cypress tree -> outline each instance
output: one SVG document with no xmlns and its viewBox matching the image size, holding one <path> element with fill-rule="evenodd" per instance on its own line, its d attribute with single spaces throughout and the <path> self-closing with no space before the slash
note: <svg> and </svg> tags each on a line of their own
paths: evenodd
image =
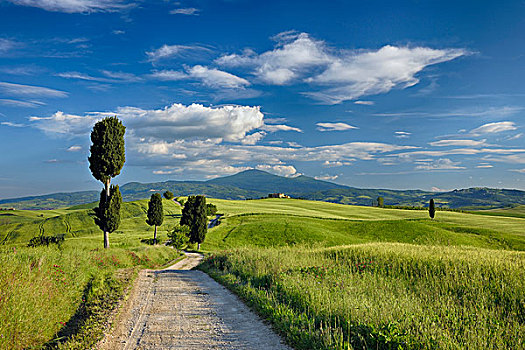
<svg viewBox="0 0 525 350">
<path fill-rule="evenodd" d="M 162 225 L 164 217 L 163 211 L 162 196 L 158 193 L 152 194 L 149 202 L 148 203 L 148 207 L 147 218 L 146 223 L 151 226 L 154 226 L 154 244 L 157 244 L 157 226 Z"/>
<path fill-rule="evenodd" d="M 107 198 L 107 194 L 105 190 L 101 190 L 99 205 L 93 209 L 95 214 L 95 222 L 100 229 L 107 233 L 111 233 L 118 229 L 120 222 L 120 213 L 122 198 L 118 185 L 116 186 L 112 185 L 110 188 L 110 192 L 109 199 Z"/>
<path fill-rule="evenodd" d="M 206 209 L 206 198 L 203 196 L 196 196 L 194 204 L 194 222 L 191 228 L 190 237 L 190 241 L 194 242 L 198 244 L 198 250 L 200 250 L 200 244 L 204 241 L 207 231 L 207 227 L 208 223 Z"/>
<path fill-rule="evenodd" d="M 106 118 L 96 123 L 91 133 L 91 138 L 92 144 L 90 148 L 90 155 L 88 158 L 90 165 L 90 169 L 94 178 L 102 182 L 105 187 L 105 196 L 101 196 L 100 202 L 109 202 L 111 197 L 110 188 L 111 178 L 119 175 L 125 161 L 125 149 L 124 140 L 125 128 L 116 116 Z M 109 238 L 107 229 L 107 225 L 103 225 L 104 237 L 104 248 L 109 248 Z M 107 207 L 105 203 L 99 203 L 99 208 L 103 208 Z"/>
<path fill-rule="evenodd" d="M 190 227 L 191 227 L 192 223 L 194 220 L 194 210 L 193 208 L 195 200 L 195 196 L 189 196 L 184 204 L 184 206 L 182 210 L 182 214 L 181 218 L 180 223 L 181 226 L 186 225 Z"/>
<path fill-rule="evenodd" d="M 435 215 L 435 204 L 433 199 L 430 199 L 429 206 L 429 215 L 431 219 L 434 219 Z"/>
<path fill-rule="evenodd" d="M 384 201 L 383 197 L 379 197 L 377 198 L 378 206 L 379 207 L 383 208 L 384 206 Z"/>
</svg>

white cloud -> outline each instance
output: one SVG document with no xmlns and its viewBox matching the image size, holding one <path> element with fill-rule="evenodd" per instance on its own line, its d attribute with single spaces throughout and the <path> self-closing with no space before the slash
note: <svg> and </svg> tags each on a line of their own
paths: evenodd
<svg viewBox="0 0 525 350">
<path fill-rule="evenodd" d="M 353 104 L 364 105 L 370 106 L 375 104 L 375 102 L 373 101 L 366 101 L 362 100 L 358 100 L 353 102 L 355 103 Z"/>
<path fill-rule="evenodd" d="M 10 99 L 0 99 L 0 104 L 3 105 L 14 107 L 34 108 L 39 107 L 43 105 L 45 105 L 45 103 L 36 100 L 26 101 Z"/>
<path fill-rule="evenodd" d="M 286 125 L 282 124 L 265 124 L 265 125 L 261 127 L 261 129 L 269 132 L 286 131 L 294 131 L 302 133 L 303 131 L 299 128 Z"/>
<path fill-rule="evenodd" d="M 69 152 L 74 152 L 81 151 L 82 149 L 82 147 L 78 145 L 74 145 L 70 146 L 67 150 Z"/>
<path fill-rule="evenodd" d="M 266 132 L 262 131 L 258 131 L 260 132 L 255 132 L 249 135 L 246 135 L 241 141 L 242 144 L 253 145 L 260 141 L 266 134 Z"/>
<path fill-rule="evenodd" d="M 99 81 L 108 82 L 109 80 L 104 78 L 96 77 L 91 76 L 83 73 L 71 71 L 72 72 L 65 72 L 57 73 L 56 75 L 63 78 L 70 79 L 76 79 L 90 81 Z"/>
<path fill-rule="evenodd" d="M 199 65 L 188 68 L 188 73 L 190 77 L 201 80 L 203 84 L 210 87 L 221 88 L 239 88 L 251 85 L 247 80 L 246 80 L 229 73 L 213 68 L 209 68 Z"/>
<path fill-rule="evenodd" d="M 319 176 L 318 176 L 313 177 L 317 180 L 319 180 L 328 181 L 337 179 L 340 176 L 336 175 L 321 175 Z"/>
<path fill-rule="evenodd" d="M 125 72 L 118 71 L 118 72 L 111 71 L 105 70 L 101 70 L 102 74 L 117 81 L 124 82 L 130 82 L 141 81 L 142 79 L 134 74 Z"/>
<path fill-rule="evenodd" d="M 48 11 L 70 13 L 80 13 L 103 12 L 108 11 L 110 12 L 122 10 L 134 6 L 122 0 L 8 0 L 17 5 L 40 8 Z"/>
<path fill-rule="evenodd" d="M 517 134 L 506 138 L 506 140 L 510 141 L 511 140 L 515 140 L 520 138 L 525 134 L 521 133 L 519 133 Z"/>
<path fill-rule="evenodd" d="M 488 123 L 481 126 L 470 131 L 471 136 L 472 135 L 479 135 L 491 133 L 500 133 L 500 132 L 516 130 L 517 128 L 514 122 L 508 121 L 503 121 L 505 122 L 500 122 Z"/>
<path fill-rule="evenodd" d="M 165 44 L 158 49 L 151 51 L 145 53 L 148 57 L 149 61 L 154 62 L 161 60 L 173 58 L 184 58 L 195 57 L 200 55 L 204 53 L 211 52 L 209 48 L 197 45 L 167 45 Z"/>
<path fill-rule="evenodd" d="M 138 139 L 145 138 L 144 142 L 150 142 L 157 149 L 164 149 L 163 142 L 171 142 L 175 140 L 190 138 L 205 139 L 216 139 L 234 142 L 241 142 L 248 132 L 263 126 L 263 116 L 259 107 L 239 106 L 207 107 L 197 104 L 186 106 L 179 104 L 173 104 L 162 109 L 154 110 L 148 110 L 132 107 L 120 107 L 113 113 L 91 113 L 84 116 L 70 115 L 59 111 L 50 117 L 31 117 L 30 121 L 38 128 L 49 133 L 62 134 L 84 134 L 88 132 L 96 121 L 108 115 L 117 115 L 131 131 L 133 136 Z M 157 152 L 154 148 L 153 153 Z"/>
<path fill-rule="evenodd" d="M 417 84 L 420 80 L 415 76 L 428 66 L 450 61 L 469 53 L 463 49 L 433 49 L 425 47 L 399 47 L 387 45 L 377 50 L 332 50 L 322 41 L 311 38 L 309 34 L 290 31 L 278 34 L 274 38 L 277 42 L 273 50 L 259 54 L 248 48 L 241 54 L 224 55 L 215 61 L 219 65 L 234 67 L 246 67 L 252 69 L 252 73 L 262 82 L 277 85 L 283 85 L 298 81 L 308 82 L 322 87 L 323 91 L 309 92 L 304 94 L 325 103 L 334 104 L 368 95 L 390 92 L 392 88 L 405 88 Z M 369 104 L 370 101 L 362 101 L 361 104 Z"/>
<path fill-rule="evenodd" d="M 20 45 L 17 42 L 7 39 L 0 38 L 0 54 L 4 54 L 14 49 Z"/>
<path fill-rule="evenodd" d="M 436 147 L 457 146 L 466 147 L 483 146 L 487 146 L 486 141 L 485 139 L 480 141 L 474 140 L 442 140 L 428 143 L 432 146 Z"/>
<path fill-rule="evenodd" d="M 16 127 L 21 128 L 19 127 L 24 127 L 27 125 L 17 123 L 9 122 L 1 122 L 0 125 L 2 125 L 10 127 Z"/>
<path fill-rule="evenodd" d="M 191 15 L 199 15 L 200 10 L 196 8 L 179 8 L 170 11 L 170 14 L 174 14 Z"/>
<path fill-rule="evenodd" d="M 300 148 L 304 147 L 296 142 L 290 141 L 292 142 L 285 142 L 287 143 L 289 147 Z"/>
<path fill-rule="evenodd" d="M 154 71 L 151 75 L 150 73 L 150 77 L 160 80 L 167 81 L 176 81 L 185 79 L 189 78 L 188 74 L 187 74 L 183 72 L 171 70 L 163 70 L 159 71 Z"/>
<path fill-rule="evenodd" d="M 441 50 L 422 47 L 411 48 L 407 47 L 398 47 L 387 45 L 376 51 L 358 51 L 333 59 L 328 68 L 319 75 L 307 79 L 307 81 L 323 85 L 334 86 L 321 92 L 307 93 L 307 95 L 329 104 L 335 104 L 365 96 L 389 92 L 393 88 L 405 88 L 416 85 L 420 80 L 415 76 L 427 66 L 449 61 L 468 53 L 462 49 L 445 49 Z"/>
<path fill-rule="evenodd" d="M 0 89 L 5 95 L 12 96 L 22 96 L 43 97 L 47 97 L 64 98 L 68 96 L 68 93 L 63 91 L 37 86 L 17 84 L 5 82 L 0 82 Z"/>
<path fill-rule="evenodd" d="M 477 168 L 493 168 L 493 165 L 489 164 L 480 164 L 475 167 Z"/>
<path fill-rule="evenodd" d="M 257 164 L 256 169 L 266 171 L 280 176 L 291 177 L 295 177 L 300 175 L 302 174 L 298 173 L 295 167 L 290 165 L 258 165 Z"/>
<path fill-rule="evenodd" d="M 331 60 L 322 41 L 312 39 L 307 33 L 284 32 L 277 35 L 273 38 L 277 41 L 276 47 L 272 51 L 268 51 L 258 55 L 251 50 L 245 50 L 242 55 L 233 54 L 220 57 L 215 62 L 221 65 L 233 67 L 246 66 L 254 68 L 253 73 L 262 81 L 266 83 L 278 85 L 284 85 L 289 83 L 298 78 L 303 72 L 309 68 L 328 64 Z"/>
<path fill-rule="evenodd" d="M 113 29 L 112 34 L 117 35 L 121 35 L 127 33 L 123 30 L 114 30 Z"/>
<path fill-rule="evenodd" d="M 525 174 L 525 168 L 523 169 L 512 169 L 509 171 L 516 172 L 520 173 Z"/>
<path fill-rule="evenodd" d="M 451 160 L 447 158 L 441 158 L 437 160 L 427 164 L 424 164 L 416 166 L 415 169 L 422 170 L 452 170 L 465 169 L 465 167 L 459 166 L 460 162 L 454 162 Z"/>
<path fill-rule="evenodd" d="M 315 124 L 319 127 L 316 129 L 323 132 L 326 131 L 343 131 L 353 129 L 357 129 L 357 127 L 344 123 L 341 122 L 337 123 L 322 122 Z"/>
<path fill-rule="evenodd" d="M 243 88 L 250 85 L 250 84 L 247 80 L 234 75 L 214 68 L 210 68 L 199 65 L 196 65 L 192 67 L 185 67 L 187 73 L 183 72 L 171 70 L 154 71 L 149 77 L 165 81 L 176 81 L 186 79 L 193 79 L 201 81 L 203 85 L 214 88 L 221 88 L 236 89 Z"/>
<path fill-rule="evenodd" d="M 396 138 L 404 139 L 405 138 L 409 138 L 412 133 L 403 131 L 398 131 L 394 132 Z"/>
</svg>

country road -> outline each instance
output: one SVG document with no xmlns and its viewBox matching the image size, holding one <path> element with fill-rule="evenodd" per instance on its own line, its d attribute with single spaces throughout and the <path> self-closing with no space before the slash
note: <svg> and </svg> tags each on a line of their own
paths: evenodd
<svg viewBox="0 0 525 350">
<path fill-rule="evenodd" d="M 289 349 L 273 331 L 252 312 L 234 295 L 203 272 L 192 269 L 201 261 L 202 255 L 194 253 L 186 253 L 186 258 L 163 270 L 154 271 L 150 270 L 142 271 L 137 279 L 128 299 L 124 305 L 119 319 L 114 326 L 112 334 L 107 335 L 100 345 L 100 349 L 253 349 Z"/>
</svg>

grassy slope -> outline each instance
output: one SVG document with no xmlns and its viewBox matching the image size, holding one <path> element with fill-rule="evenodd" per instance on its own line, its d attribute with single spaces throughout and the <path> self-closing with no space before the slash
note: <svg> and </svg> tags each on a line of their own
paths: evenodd
<svg viewBox="0 0 525 350">
<path fill-rule="evenodd" d="M 56 210 L 31 211 L 27 210 L 4 211 L 0 213 L 0 241 L 12 243 L 25 243 L 38 234 L 51 235 L 66 233 L 66 238 L 81 237 L 99 239 L 100 231 L 90 215 L 92 209 L 60 209 Z M 119 242 L 119 235 L 125 240 L 132 237 L 148 238 L 153 229 L 145 223 L 145 217 L 147 210 L 147 200 L 132 201 L 123 203 L 121 214 L 121 224 L 118 230 L 110 235 L 110 240 L 115 236 Z M 163 233 L 177 222 L 181 212 L 180 207 L 172 201 L 163 200 L 165 219 L 159 231 Z"/>
<path fill-rule="evenodd" d="M 102 234 L 89 215 L 90 209 L 82 209 L 42 211 L 10 211 L 0 212 L 0 240 L 7 237 L 5 246 L 0 246 L 0 264 L 2 268 L 0 275 L 0 349 L 19 349 L 31 347 L 39 348 L 45 343 L 63 335 L 74 334 L 74 346 L 70 344 L 65 348 L 89 348 L 101 335 L 102 325 L 92 322 L 105 322 L 104 316 L 119 297 L 123 286 L 119 286 L 118 270 L 125 268 L 155 268 L 179 256 L 175 250 L 164 246 L 151 247 L 139 241 L 143 238 L 153 238 L 153 228 L 145 224 L 146 200 L 124 203 L 122 210 L 122 220 L 120 229 L 110 235 L 111 248 L 107 250 L 102 249 Z M 67 232 L 66 242 L 59 248 L 55 246 L 28 249 L 26 245 L 30 238 L 40 233 L 42 228 L 45 235 L 53 235 Z M 164 200 L 165 220 L 159 231 L 160 241 L 167 239 L 166 229 L 177 222 L 180 215 L 180 207 L 173 202 Z M 85 323 L 77 323 L 79 317 Z"/>
<path fill-rule="evenodd" d="M 224 249 L 248 245 L 263 246 L 277 246 L 308 243 L 327 246 L 371 242 L 398 242 L 437 245 L 468 245 L 487 248 L 525 250 L 525 220 L 520 218 L 492 217 L 453 212 L 438 212 L 434 221 L 430 220 L 426 211 L 420 211 L 350 206 L 321 202 L 284 199 L 270 199 L 247 201 L 228 201 L 213 199 L 209 201 L 216 204 L 220 212 L 226 215 L 219 226 L 210 230 L 202 249 L 211 250 Z"/>
<path fill-rule="evenodd" d="M 261 248 L 239 249 L 210 256 L 202 268 L 247 300 L 279 330 L 295 348 L 301 349 L 446 349 L 516 349 L 525 347 L 525 303 L 525 253 L 454 247 L 417 246 L 405 244 L 372 243 L 360 245 L 319 249 L 299 248 Z"/>
</svg>

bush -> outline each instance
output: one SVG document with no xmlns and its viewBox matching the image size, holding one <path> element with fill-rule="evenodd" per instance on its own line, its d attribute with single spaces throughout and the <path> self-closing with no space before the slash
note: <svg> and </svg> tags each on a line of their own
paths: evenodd
<svg viewBox="0 0 525 350">
<path fill-rule="evenodd" d="M 28 244 L 28 247 L 49 246 L 49 244 L 55 244 L 60 246 L 65 239 L 65 234 L 59 234 L 61 235 L 51 236 L 36 236 L 31 239 Z"/>
<path fill-rule="evenodd" d="M 164 192 L 163 195 L 166 199 L 171 200 L 174 198 L 174 194 L 170 191 L 168 190 Z"/>
<path fill-rule="evenodd" d="M 177 249 L 180 250 L 187 246 L 189 239 L 190 228 L 186 225 L 176 225 L 172 231 L 168 233 L 168 237 L 170 238 L 170 245 L 171 245 Z"/>
<path fill-rule="evenodd" d="M 217 208 L 214 204 L 208 203 L 206 206 L 206 215 L 209 216 L 215 216 L 217 212 Z"/>
<path fill-rule="evenodd" d="M 176 200 L 181 206 L 184 206 L 185 202 L 184 198 L 182 197 L 177 197 Z"/>
</svg>

